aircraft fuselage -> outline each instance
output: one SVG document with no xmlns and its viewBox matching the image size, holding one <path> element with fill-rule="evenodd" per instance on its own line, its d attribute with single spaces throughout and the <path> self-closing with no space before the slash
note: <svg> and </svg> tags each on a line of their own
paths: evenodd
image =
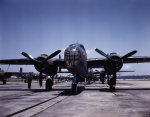
<svg viewBox="0 0 150 117">
<path fill-rule="evenodd" d="M 81 77 L 86 77 L 87 71 L 87 55 L 85 49 L 83 45 L 76 43 L 78 44 L 72 44 L 68 46 L 70 47 L 67 47 L 64 53 L 64 58 L 66 65 L 66 66 L 69 71 L 70 72 L 75 75 L 76 74 L 78 78 Z"/>
</svg>

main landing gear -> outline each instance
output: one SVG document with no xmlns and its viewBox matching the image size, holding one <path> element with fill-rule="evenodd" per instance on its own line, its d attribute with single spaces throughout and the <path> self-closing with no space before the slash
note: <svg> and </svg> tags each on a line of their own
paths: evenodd
<svg viewBox="0 0 150 117">
<path fill-rule="evenodd" d="M 116 73 L 113 73 L 113 77 L 109 79 L 108 80 L 108 84 L 110 88 L 110 91 L 115 91 L 116 87 Z"/>
<path fill-rule="evenodd" d="M 100 73 L 100 80 L 102 84 L 104 84 L 106 76 L 106 74 L 104 73 Z"/>
<path fill-rule="evenodd" d="M 47 79 L 46 82 L 45 87 L 47 91 L 53 90 L 52 89 L 54 76 L 52 76 L 52 77 Z"/>
<path fill-rule="evenodd" d="M 72 84 L 72 92 L 73 94 L 77 94 L 78 90 L 77 83 L 76 73 L 74 76 L 74 78 Z"/>
<path fill-rule="evenodd" d="M 43 77 L 42 78 L 42 73 L 40 71 L 39 83 L 40 87 L 42 87 Z"/>
<path fill-rule="evenodd" d="M 45 89 L 48 91 L 52 90 L 53 82 L 53 77 L 54 79 L 53 75 L 52 78 L 47 78 L 45 85 Z M 42 87 L 43 81 L 42 73 L 40 73 L 39 82 L 40 87 Z"/>
<path fill-rule="evenodd" d="M 73 83 L 72 86 L 72 92 L 73 94 L 77 94 L 77 89 L 78 91 L 77 87 L 77 83 Z"/>
<path fill-rule="evenodd" d="M 49 77 L 46 81 L 45 87 L 47 91 L 53 90 L 52 89 L 53 83 L 53 79 L 52 81 Z"/>
<path fill-rule="evenodd" d="M 6 84 L 7 81 L 4 79 L 2 80 L 3 84 Z"/>
<path fill-rule="evenodd" d="M 104 84 L 105 80 L 105 78 L 100 78 L 101 83 Z"/>
</svg>

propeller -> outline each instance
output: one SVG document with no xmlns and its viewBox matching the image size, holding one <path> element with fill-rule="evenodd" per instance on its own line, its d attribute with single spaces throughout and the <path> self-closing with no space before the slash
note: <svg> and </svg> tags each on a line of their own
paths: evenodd
<svg viewBox="0 0 150 117">
<path fill-rule="evenodd" d="M 54 57 L 60 53 L 61 51 L 62 50 L 58 50 L 56 51 L 48 56 L 49 57 L 45 56 L 47 57 L 42 57 L 41 55 L 41 59 L 36 58 L 38 59 L 33 58 L 31 55 L 30 55 L 24 52 L 21 52 L 21 54 L 33 62 L 34 62 L 34 65 L 38 72 L 39 71 L 40 72 L 39 83 L 40 87 L 42 87 L 42 73 L 45 73 L 47 71 L 45 70 L 51 68 L 49 67 L 47 68 L 48 65 L 50 66 L 51 65 L 52 68 L 52 64 L 50 64 L 46 63 L 48 62 L 46 61 Z M 54 65 L 52 69 L 53 69 L 54 71 L 55 67 Z"/>
<path fill-rule="evenodd" d="M 30 55 L 25 52 L 21 52 L 21 54 L 30 60 L 34 62 L 39 63 L 39 61 L 35 59 Z M 62 50 L 58 50 L 56 51 L 47 57 L 45 60 L 51 59 L 52 58 L 59 54 L 61 51 Z"/>
<path fill-rule="evenodd" d="M 97 49 L 99 48 L 94 48 L 96 52 L 97 52 L 108 59 L 110 59 L 112 58 L 101 50 Z M 133 50 L 135 51 L 132 51 L 128 53 L 122 57 L 120 58 L 124 60 L 125 59 L 135 54 L 136 52 L 137 54 L 137 50 Z"/>
<path fill-rule="evenodd" d="M 35 59 L 30 55 L 24 52 L 21 52 L 22 55 L 26 57 L 30 60 L 34 62 L 40 62 Z"/>
<path fill-rule="evenodd" d="M 47 57 L 46 60 L 50 59 L 54 57 L 60 53 L 61 51 L 62 50 L 58 50 L 56 51 Z"/>
<path fill-rule="evenodd" d="M 97 52 L 108 59 L 111 59 L 109 55 L 105 54 L 103 51 L 98 49 L 99 48 L 94 48 L 96 52 Z"/>
<path fill-rule="evenodd" d="M 122 68 L 123 64 L 123 60 L 124 60 L 133 55 L 138 52 L 137 51 L 137 50 L 132 51 L 128 53 L 121 57 L 117 55 L 108 55 L 102 51 L 96 48 L 95 47 L 95 51 L 102 55 L 103 56 L 107 58 L 106 61 L 106 63 L 104 67 L 106 71 L 110 74 L 111 74 L 118 71 Z"/>
<path fill-rule="evenodd" d="M 139 51 L 135 50 L 133 51 L 128 53 L 122 57 L 123 60 L 133 55 Z"/>
</svg>

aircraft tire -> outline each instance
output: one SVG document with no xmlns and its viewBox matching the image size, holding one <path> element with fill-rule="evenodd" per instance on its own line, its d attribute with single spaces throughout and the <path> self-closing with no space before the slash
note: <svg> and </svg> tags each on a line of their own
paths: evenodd
<svg viewBox="0 0 150 117">
<path fill-rule="evenodd" d="M 115 91 L 115 85 L 110 85 L 110 91 Z"/>
<path fill-rule="evenodd" d="M 6 84 L 6 80 L 3 80 L 3 84 Z"/>
<path fill-rule="evenodd" d="M 112 78 L 109 80 L 110 91 L 115 91 L 116 87 L 115 89 L 116 85 L 116 79 Z"/>
<path fill-rule="evenodd" d="M 72 84 L 72 90 L 73 94 L 77 94 L 77 84 Z"/>
<path fill-rule="evenodd" d="M 102 84 L 104 84 L 105 80 L 104 82 L 104 79 L 101 79 Z"/>
<path fill-rule="evenodd" d="M 53 83 L 51 79 L 48 79 L 47 78 L 45 87 L 47 91 L 53 90 L 52 89 L 52 87 Z"/>
</svg>

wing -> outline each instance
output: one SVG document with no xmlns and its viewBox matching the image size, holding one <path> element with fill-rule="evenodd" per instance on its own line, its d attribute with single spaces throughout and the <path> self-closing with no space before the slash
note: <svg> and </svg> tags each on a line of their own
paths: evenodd
<svg viewBox="0 0 150 117">
<path fill-rule="evenodd" d="M 64 59 L 53 59 L 54 64 L 59 67 L 62 68 L 67 68 L 65 63 Z"/>
<path fill-rule="evenodd" d="M 106 60 L 106 58 L 94 58 L 92 59 L 88 59 L 87 62 L 88 68 L 104 68 Z M 150 56 L 132 56 L 134 57 L 129 57 L 125 59 L 124 59 L 123 63 L 125 64 L 132 63 L 143 63 L 150 62 Z"/>
<path fill-rule="evenodd" d="M 87 63 L 88 68 L 104 68 L 105 63 L 106 59 L 104 58 L 91 58 L 93 59 L 89 59 L 88 58 Z"/>
<path fill-rule="evenodd" d="M 33 62 L 31 60 L 27 59 L 8 59 L 6 60 L 0 60 L 0 64 L 5 64 L 18 65 L 33 65 Z"/>
<path fill-rule="evenodd" d="M 5 60 L 0 60 L 0 64 L 4 64 L 13 65 L 34 65 L 34 62 L 28 59 L 9 59 Z M 66 63 L 65 65 L 64 59 L 53 59 L 54 64 L 57 66 L 58 66 L 62 68 L 66 68 Z"/>
<path fill-rule="evenodd" d="M 124 60 L 123 63 L 143 63 L 150 62 L 150 56 L 132 56 L 134 57 L 129 57 Z"/>
</svg>

